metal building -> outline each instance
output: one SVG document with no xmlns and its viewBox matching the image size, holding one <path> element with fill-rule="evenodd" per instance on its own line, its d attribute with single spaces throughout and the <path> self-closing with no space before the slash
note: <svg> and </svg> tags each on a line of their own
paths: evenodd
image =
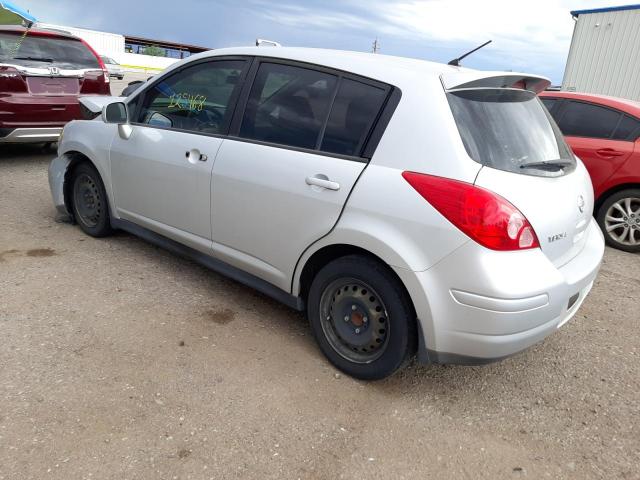
<svg viewBox="0 0 640 480">
<path fill-rule="evenodd" d="M 575 25 L 562 85 L 562 90 L 592 93 L 615 96 L 640 101 L 640 4 L 624 6 L 574 11 L 570 12 L 575 21 Z"/>
</svg>

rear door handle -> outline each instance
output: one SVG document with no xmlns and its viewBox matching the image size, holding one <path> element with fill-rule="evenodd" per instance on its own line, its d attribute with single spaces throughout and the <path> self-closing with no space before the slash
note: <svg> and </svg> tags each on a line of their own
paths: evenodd
<svg viewBox="0 0 640 480">
<path fill-rule="evenodd" d="M 596 151 L 596 152 L 599 156 L 606 157 L 615 157 L 624 155 L 624 152 L 618 151 L 611 148 L 604 148 Z"/>
<path fill-rule="evenodd" d="M 327 189 L 336 191 L 340 189 L 339 183 L 335 182 L 329 180 L 327 176 L 322 174 L 317 175 L 312 177 L 307 177 L 305 181 L 307 185 L 321 187 Z"/>
</svg>

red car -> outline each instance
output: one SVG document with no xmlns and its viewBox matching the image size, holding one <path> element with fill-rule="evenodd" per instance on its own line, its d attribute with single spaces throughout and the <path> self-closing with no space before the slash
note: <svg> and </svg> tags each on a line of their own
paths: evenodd
<svg viewBox="0 0 640 480">
<path fill-rule="evenodd" d="M 640 251 L 640 103 L 618 98 L 589 94 L 547 91 L 540 94 L 541 99 L 555 120 L 573 151 L 583 162 L 591 175 L 596 201 L 594 213 L 609 245 L 626 251 L 635 252 Z"/>
<path fill-rule="evenodd" d="M 82 118 L 78 97 L 82 94 L 99 94 L 110 95 L 109 75 L 101 59 L 89 45 L 79 38 L 62 32 L 33 28 L 25 33 L 24 27 L 0 26 L 0 143 L 20 142 L 52 142 L 57 140 L 64 125 L 72 119 Z"/>
</svg>

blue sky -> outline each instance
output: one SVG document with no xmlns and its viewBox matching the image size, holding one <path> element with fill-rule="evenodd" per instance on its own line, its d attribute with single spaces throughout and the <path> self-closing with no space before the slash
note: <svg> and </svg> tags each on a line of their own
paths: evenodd
<svg viewBox="0 0 640 480">
<path fill-rule="evenodd" d="M 556 84 L 561 82 L 574 24 L 569 12 L 573 10 L 618 5 L 620 1 L 594 0 L 544 0 L 537 2 L 517 0 L 310 0 L 302 1 L 278 0 L 182 0 L 170 3 L 159 0 L 111 0 L 90 3 L 86 0 L 13 0 L 44 22 L 194 44 L 214 48 L 252 44 L 256 38 L 274 39 L 285 45 L 370 51 L 374 39 L 378 39 L 383 54 L 406 56 L 444 62 L 490 39 L 494 43 L 465 60 L 464 65 L 472 68 L 527 71 L 547 76 Z"/>
</svg>

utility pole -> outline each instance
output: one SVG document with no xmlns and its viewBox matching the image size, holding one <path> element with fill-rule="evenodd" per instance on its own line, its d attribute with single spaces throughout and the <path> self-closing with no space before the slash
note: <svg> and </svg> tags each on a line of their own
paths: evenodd
<svg viewBox="0 0 640 480">
<path fill-rule="evenodd" d="M 372 53 L 376 54 L 380 50 L 380 46 L 377 37 L 373 43 L 372 48 Z"/>
</svg>

